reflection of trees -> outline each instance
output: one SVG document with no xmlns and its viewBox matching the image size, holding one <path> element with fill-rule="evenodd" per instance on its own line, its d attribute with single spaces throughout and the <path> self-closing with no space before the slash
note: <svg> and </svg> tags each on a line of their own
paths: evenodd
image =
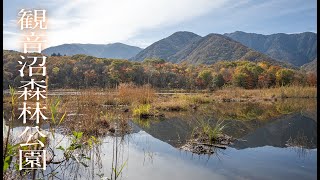
<svg viewBox="0 0 320 180">
<path fill-rule="evenodd" d="M 300 158 L 304 158 L 308 155 L 310 150 L 308 148 L 313 145 L 313 139 L 308 139 L 308 138 L 304 133 L 303 131 L 299 131 L 296 137 L 290 137 L 287 142 L 286 145 L 287 146 L 297 153 L 298 157 Z"/>
<path fill-rule="evenodd" d="M 316 148 L 317 138 L 317 124 L 311 119 L 307 117 L 303 116 L 299 113 L 294 113 L 292 114 L 283 116 L 283 117 L 275 119 L 272 122 L 261 125 L 251 131 L 247 131 L 245 135 L 239 137 L 247 141 L 236 141 L 232 146 L 238 149 L 258 147 L 266 146 L 267 145 L 275 147 L 279 147 L 283 148 L 287 147 L 288 139 L 292 146 L 297 146 L 305 148 Z"/>
<path fill-rule="evenodd" d="M 110 179 L 113 180 L 119 179 L 119 177 L 121 177 L 122 172 L 127 163 L 128 159 L 128 156 L 127 159 L 124 161 L 123 162 L 124 148 L 123 143 L 125 142 L 124 139 L 123 135 L 122 137 L 115 137 L 111 138 L 113 139 L 113 143 L 112 160 L 112 166 L 111 175 Z"/>
<path fill-rule="evenodd" d="M 58 109 L 57 109 L 60 99 L 53 98 L 48 107 L 49 107 L 51 115 L 51 119 L 48 123 L 49 128 L 45 131 L 40 129 L 41 133 L 46 135 L 41 136 L 32 130 L 30 136 L 22 136 L 20 139 L 21 133 L 18 127 L 14 128 L 13 123 L 15 119 L 16 110 L 16 106 L 15 102 L 16 96 L 13 89 L 11 89 L 11 109 L 6 111 L 7 117 L 10 121 L 5 140 L 6 144 L 3 148 L 4 152 L 4 162 L 6 165 L 5 172 L 3 178 L 6 179 L 46 179 L 53 178 L 60 179 L 61 175 L 64 176 L 64 172 L 68 170 L 75 173 L 74 179 L 77 179 L 77 176 L 80 166 L 87 166 L 85 159 L 89 159 L 86 154 L 96 142 L 94 137 L 84 137 L 82 132 L 73 131 L 71 135 L 62 135 L 57 133 L 60 123 L 64 120 L 65 114 L 61 115 L 58 119 Z M 23 169 L 18 172 L 20 158 L 25 158 L 25 154 L 21 157 L 19 155 L 20 150 L 28 151 L 39 150 L 45 150 L 46 156 L 42 156 L 41 158 L 46 157 L 45 161 L 46 163 L 41 166 L 46 166 L 46 170 L 28 169 Z M 47 146 L 41 148 L 38 143 L 32 143 L 38 141 Z M 31 142 L 26 146 L 21 146 L 21 144 L 26 142 Z M 61 144 L 62 140 L 69 141 L 67 144 Z M 24 159 L 23 164 L 31 163 Z M 26 124 L 19 126 L 25 129 Z M 56 138 L 59 134 L 63 137 Z M 42 127 L 40 122 L 37 126 Z M 68 179 L 72 178 L 69 173 Z M 61 172 L 59 176 L 57 172 Z M 42 160 L 36 159 L 40 162 Z"/>
<path fill-rule="evenodd" d="M 96 144 L 91 148 L 86 148 L 80 149 L 75 153 L 79 156 L 75 156 L 68 161 L 57 161 L 48 165 L 46 171 L 37 171 L 36 177 L 42 179 L 71 179 L 75 180 L 82 179 L 107 179 L 114 180 L 121 179 L 123 171 L 127 166 L 127 163 L 129 158 L 125 152 L 126 147 L 129 148 L 129 137 L 120 136 L 121 137 L 114 136 L 109 138 L 112 143 L 106 148 L 111 148 L 112 145 L 112 154 L 107 154 L 111 159 L 111 167 L 103 167 L 109 162 L 103 162 L 101 155 L 103 150 L 102 148 L 102 144 Z M 83 154 L 88 154 L 87 158 L 79 163 L 78 158 Z M 104 170 L 109 169 L 108 172 Z"/>
<path fill-rule="evenodd" d="M 149 161 L 152 165 L 153 161 L 153 158 L 155 155 L 154 151 L 153 153 L 151 149 L 151 145 L 149 139 L 150 138 L 146 138 L 145 146 L 143 148 L 144 155 L 143 162 L 143 166 L 146 162 L 146 160 L 150 160 Z"/>
<path fill-rule="evenodd" d="M 292 99 L 279 101 L 273 103 L 267 102 L 257 103 L 251 102 L 247 103 L 239 102 L 223 103 L 219 103 L 213 104 L 214 108 L 212 109 L 216 117 L 220 119 L 227 120 L 268 120 L 272 118 L 279 117 L 285 114 L 290 114 L 296 112 L 316 112 L 316 101 L 308 99 Z"/>
<path fill-rule="evenodd" d="M 112 154 L 107 154 L 107 156 L 112 157 L 111 162 L 111 167 L 103 167 L 109 162 L 103 162 L 101 155 L 103 150 L 102 144 L 95 144 L 92 149 L 87 149 L 84 153 L 88 153 L 90 158 L 85 162 L 87 166 L 81 166 L 77 161 L 73 159 L 73 164 L 66 164 L 60 165 L 59 174 L 60 174 L 59 178 L 76 179 L 105 179 L 114 180 L 121 179 L 123 171 L 127 165 L 128 160 L 128 156 L 125 157 L 125 147 L 130 147 L 126 144 L 129 143 L 129 137 L 119 136 L 110 137 L 112 144 L 108 145 L 108 149 L 112 147 Z M 108 171 L 104 170 L 109 169 Z"/>
<path fill-rule="evenodd" d="M 304 159 L 307 157 L 310 151 L 311 150 L 300 147 L 289 147 L 295 152 L 296 152 L 299 158 Z"/>
<path fill-rule="evenodd" d="M 50 136 L 46 139 L 47 161 L 46 170 L 18 171 L 15 168 L 19 159 L 18 154 L 19 147 L 14 150 L 15 154 L 11 155 L 14 158 L 8 170 L 3 175 L 4 179 L 21 179 L 25 178 L 30 179 L 97 179 L 103 168 L 103 163 L 101 159 L 101 144 L 97 144 L 91 135 L 96 135 L 96 132 L 105 131 L 107 130 L 99 124 L 102 118 L 97 118 L 100 112 L 101 108 L 91 108 L 85 107 L 89 104 L 83 104 L 79 107 L 82 111 L 80 112 L 88 115 L 86 116 L 81 116 L 77 113 L 74 114 L 77 116 L 71 116 L 58 127 L 53 121 L 45 125 L 47 130 L 46 134 Z M 121 127 L 128 128 L 126 119 L 121 116 L 119 121 L 115 122 L 117 131 L 114 135 L 118 134 L 122 137 L 109 136 L 113 139 L 112 167 L 110 167 L 111 173 L 111 179 L 119 179 L 127 161 L 123 161 L 124 140 L 124 136 L 127 132 L 127 129 Z M 24 126 L 18 121 L 10 121 L 18 123 L 14 125 L 10 124 L 10 128 L 8 128 L 9 135 L 8 142 L 10 145 L 17 144 L 20 142 L 25 142 L 20 139 L 16 139 L 17 135 L 12 133 L 13 128 L 19 129 L 19 127 Z M 9 112 L 18 113 L 7 106 L 5 114 L 7 119 L 11 119 L 12 114 Z M 64 114 L 57 109 L 54 116 L 64 117 Z M 82 100 L 92 99 L 92 96 L 81 96 Z M 78 129 L 86 131 L 84 132 L 77 132 L 74 135 L 70 134 L 74 130 L 80 130 Z M 87 118 L 89 114 L 93 120 Z M 74 141 L 74 136 L 79 137 Z M 56 119 L 56 122 L 60 123 L 59 119 Z M 60 134 L 62 129 L 66 130 Z M 91 101 L 88 101 L 90 106 Z M 90 133 L 91 131 L 95 133 Z"/>
<path fill-rule="evenodd" d="M 307 148 L 313 145 L 312 139 L 309 140 L 307 136 L 305 136 L 303 131 L 299 131 L 297 134 L 297 136 L 292 138 L 293 137 L 288 138 L 290 139 L 288 140 L 286 145 L 290 147 L 296 147 Z"/>
</svg>

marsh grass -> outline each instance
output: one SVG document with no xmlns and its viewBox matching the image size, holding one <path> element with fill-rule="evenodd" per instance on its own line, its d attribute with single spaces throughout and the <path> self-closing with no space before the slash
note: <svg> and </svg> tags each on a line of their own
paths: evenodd
<svg viewBox="0 0 320 180">
<path fill-rule="evenodd" d="M 160 102 L 156 104 L 155 103 L 155 108 L 160 110 L 167 111 L 187 111 L 188 109 L 189 103 L 187 101 L 183 100 L 177 100 L 171 99 L 171 100 L 164 102 Z"/>
<path fill-rule="evenodd" d="M 88 158 L 84 153 L 84 149 L 89 150 L 99 141 L 95 137 L 91 136 L 88 141 L 82 138 L 82 132 L 74 132 L 73 135 L 68 135 L 72 140 L 72 143 L 70 145 L 57 147 L 61 140 L 57 140 L 54 135 L 56 132 L 56 128 L 61 125 L 64 121 L 66 113 L 60 114 L 59 112 L 63 111 L 63 105 L 60 104 L 61 100 L 59 98 L 51 96 L 47 103 L 50 114 L 49 118 L 47 122 L 45 122 L 49 124 L 49 128 L 52 134 L 52 136 L 47 135 L 46 131 L 40 131 L 48 136 L 39 136 L 39 134 L 35 134 L 31 137 L 26 136 L 18 137 L 14 137 L 13 134 L 10 134 L 10 142 L 8 142 L 4 155 L 4 165 L 3 170 L 5 171 L 3 175 L 3 179 L 31 179 L 31 178 L 35 179 L 37 172 L 32 170 L 19 170 L 19 158 L 26 158 L 19 156 L 18 150 L 32 150 L 37 149 L 41 150 L 45 149 L 36 144 L 26 146 L 22 146 L 21 143 L 29 142 L 34 142 L 37 140 L 43 144 L 46 144 L 47 156 L 45 160 L 47 165 L 52 164 L 59 164 L 59 166 L 63 163 L 68 163 L 72 164 L 72 162 L 68 162 L 68 160 L 77 156 L 77 162 L 87 167 L 82 160 L 87 160 Z M 11 100 L 11 105 L 13 106 L 17 104 L 15 93 L 15 89 L 12 89 Z M 59 160 L 55 159 L 54 150 L 64 150 L 63 156 L 59 157 Z M 51 173 L 54 174 L 53 170 L 45 175 L 42 172 L 40 179 L 45 179 L 50 176 Z M 14 109 L 12 107 L 12 117 L 14 120 L 15 114 Z M 22 164 L 23 166 L 27 163 L 23 160 Z M 88 148 L 87 144 L 90 144 L 91 148 Z M 13 130 L 13 126 L 11 124 L 10 128 Z M 81 154 L 80 158 L 76 155 Z M 75 138 L 75 133 L 78 135 Z M 76 138 L 77 141 L 73 141 Z M 58 116 L 61 114 L 62 116 Z"/>
<path fill-rule="evenodd" d="M 307 87 L 297 86 L 290 86 L 286 87 L 281 87 L 277 89 L 277 93 L 280 98 L 317 98 L 317 89 L 316 87 L 312 87 L 306 86 Z M 270 92 L 269 93 L 270 95 Z"/>
<path fill-rule="evenodd" d="M 118 88 L 118 93 L 119 103 L 121 104 L 130 105 L 133 103 L 147 104 L 152 102 L 154 100 L 156 91 L 150 86 L 152 85 L 137 86 L 131 83 L 122 83 L 124 84 L 120 84 Z"/>
<path fill-rule="evenodd" d="M 150 86 L 140 87 L 130 84 L 122 84 L 117 91 L 112 91 L 102 94 L 93 90 L 83 91 L 77 96 L 65 96 L 61 99 L 61 103 L 65 104 L 68 112 L 65 116 L 66 119 L 64 123 L 71 130 L 77 130 L 82 131 L 86 134 L 91 135 L 105 135 L 111 127 L 115 124 L 120 128 L 128 129 L 128 120 L 131 115 L 135 118 L 149 117 L 161 111 L 180 111 L 193 112 L 191 107 L 203 104 L 207 104 L 213 107 L 212 110 L 219 119 L 226 120 L 232 119 L 241 120 L 249 120 L 258 119 L 263 120 L 298 111 L 307 110 L 311 101 L 304 103 L 304 99 L 298 98 L 284 98 L 275 102 L 265 101 L 248 103 L 236 102 L 232 104 L 226 103 L 219 103 L 216 99 L 224 96 L 229 97 L 236 97 L 247 98 L 276 96 L 273 94 L 278 94 L 279 97 L 312 97 L 310 94 L 317 92 L 315 87 L 298 87 L 293 86 L 269 89 L 251 90 L 246 90 L 238 88 L 217 90 L 212 96 L 210 93 L 196 94 L 156 95 L 155 91 Z M 121 102 L 127 104 L 126 110 L 130 108 L 132 113 L 123 113 Z M 294 103 L 290 102 L 282 102 L 287 99 L 290 100 L 298 99 Z M 110 108 L 102 106 L 105 104 L 116 104 Z M 64 111 L 61 108 L 56 111 L 63 116 Z M 75 114 L 72 116 L 68 116 L 68 113 Z M 298 94 L 309 94 L 304 96 Z M 310 105 L 311 108 L 316 106 Z"/>
<path fill-rule="evenodd" d="M 222 120 L 239 120 L 243 121 L 258 120 L 267 120 L 287 114 L 295 113 L 296 112 L 306 114 L 311 114 L 317 110 L 317 104 L 316 100 L 304 99 L 292 99 L 288 98 L 290 99 L 285 99 L 274 102 L 268 102 L 270 101 L 264 102 L 265 101 L 259 102 L 233 102 L 227 103 L 219 102 L 212 104 L 212 111 L 216 117 Z"/>
<path fill-rule="evenodd" d="M 68 112 L 66 116 L 67 117 L 64 126 L 70 131 L 80 131 L 85 133 L 83 134 L 88 136 L 93 135 L 98 136 L 105 135 L 108 133 L 117 131 L 125 133 L 129 132 L 130 130 L 128 123 L 129 114 L 122 113 L 131 106 L 137 107 L 141 110 L 140 114 L 144 114 L 145 109 L 139 106 L 151 100 L 154 94 L 153 90 L 149 89 L 149 97 L 132 96 L 138 92 L 148 92 L 143 90 L 150 88 L 146 86 L 142 87 L 131 86 L 124 90 L 122 85 L 119 91 L 111 90 L 104 92 L 98 92 L 93 89 L 85 90 L 81 90 L 80 95 L 64 96 L 63 101 Z M 121 98 L 128 94 L 130 98 Z M 123 104 L 128 99 L 127 103 Z M 132 100 L 130 96 L 134 98 Z M 104 106 L 106 105 L 112 105 L 110 106 Z M 137 111 L 134 113 L 138 113 L 138 109 Z M 124 106 L 128 106 L 127 108 Z"/>
<path fill-rule="evenodd" d="M 178 99 L 181 99 L 186 101 L 190 103 L 191 104 L 205 104 L 213 102 L 213 100 L 210 96 L 209 94 L 205 93 L 203 94 L 186 94 L 178 95 Z"/>
<path fill-rule="evenodd" d="M 206 94 L 180 94 L 162 97 L 157 99 L 159 99 L 159 101 L 152 104 L 156 109 L 166 111 L 186 111 L 190 109 L 196 109 L 199 105 L 204 104 L 206 104 L 214 102 L 214 100 L 209 94 L 205 93 Z"/>
<path fill-rule="evenodd" d="M 75 96 L 71 97 L 64 97 L 64 101 L 66 104 L 67 117 L 63 125 L 70 131 L 79 131 L 83 132 L 85 136 L 101 136 L 107 134 L 109 129 L 111 128 L 111 122 L 115 120 L 115 115 L 102 107 L 103 103 L 105 102 L 104 95 L 95 94 L 95 92 L 90 91 L 88 92 L 84 92 L 80 95 Z"/>
<path fill-rule="evenodd" d="M 258 89 L 244 89 L 236 87 L 229 87 L 219 90 L 215 91 L 213 94 L 213 98 L 219 99 L 226 98 L 245 98 L 243 99 L 250 98 L 260 99 L 265 98 L 317 98 L 317 89 L 316 87 L 306 86 L 298 86 L 292 85 L 290 86 L 285 86 L 272 88 Z"/>
<path fill-rule="evenodd" d="M 89 111 L 82 111 L 83 115 L 79 115 L 71 116 L 69 117 L 67 122 L 64 125 L 71 131 L 79 131 L 83 132 L 86 136 L 90 136 L 92 135 L 97 136 L 106 135 L 110 127 L 110 123 L 109 120 L 99 116 L 99 112 L 98 111 L 90 110 L 92 111 L 87 110 Z"/>
<path fill-rule="evenodd" d="M 14 114 L 16 103 L 17 97 L 15 93 L 16 91 L 13 87 L 9 86 L 10 90 L 11 109 L 11 117 L 10 122 L 4 138 L 3 141 L 4 146 L 3 147 L 3 171 L 6 171 L 10 166 L 15 156 L 17 156 L 17 151 L 19 144 L 13 145 L 13 137 L 10 137 L 10 133 L 13 129 L 13 121 L 15 118 L 15 112 Z"/>
<path fill-rule="evenodd" d="M 199 106 L 203 104 L 215 104 L 215 102 L 238 102 L 242 103 L 253 102 L 257 102 L 268 103 L 269 101 L 274 102 L 278 100 L 290 98 L 291 99 L 317 98 L 317 87 L 301 86 L 284 86 L 282 87 L 273 88 L 265 89 L 244 89 L 236 87 L 227 87 L 223 89 L 215 91 L 211 94 L 209 93 L 187 94 L 179 94 L 168 96 L 159 97 L 157 102 L 155 102 L 152 104 L 156 109 L 166 111 L 185 111 L 195 109 Z M 253 112 L 257 109 L 252 109 L 252 111 L 247 113 L 244 118 L 254 117 L 261 112 L 260 110 L 257 112 Z"/>
<path fill-rule="evenodd" d="M 103 136 L 110 133 L 115 133 L 116 131 L 122 134 L 129 132 L 130 128 L 128 124 L 128 119 L 123 112 L 119 109 L 117 105 L 112 108 L 111 109 L 103 106 L 103 103 L 105 103 L 105 95 L 99 95 L 92 93 L 86 93 L 79 96 L 73 98 L 72 102 L 69 103 L 69 111 L 74 112 L 72 116 L 69 116 L 68 120 L 64 125 L 71 131 L 75 131 L 75 130 L 79 131 L 84 132 L 84 135 L 89 136 Z"/>
<path fill-rule="evenodd" d="M 180 99 L 176 97 L 174 97 L 161 101 L 159 101 L 153 104 L 155 108 L 156 109 L 166 111 L 187 111 L 189 107 L 190 103 L 186 100 L 184 99 Z"/>
</svg>

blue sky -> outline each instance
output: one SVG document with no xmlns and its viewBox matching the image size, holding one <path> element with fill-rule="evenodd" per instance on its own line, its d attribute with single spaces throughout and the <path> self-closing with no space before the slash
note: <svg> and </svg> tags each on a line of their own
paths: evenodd
<svg viewBox="0 0 320 180">
<path fill-rule="evenodd" d="M 119 42 L 144 48 L 152 43 L 168 36 L 177 31 L 190 31 L 200 35 L 204 36 L 210 33 L 228 33 L 236 31 L 252 32 L 262 34 L 284 33 L 317 32 L 316 25 L 316 0 L 269 0 L 267 1 L 259 0 L 156 0 L 74 0 L 70 1 L 60 0 L 4 0 L 4 49 L 10 49 L 19 50 L 19 36 L 21 32 L 17 23 L 18 18 L 17 14 L 20 9 L 46 9 L 48 13 L 48 46 L 58 45 L 66 43 L 80 43 L 103 44 Z"/>
</svg>

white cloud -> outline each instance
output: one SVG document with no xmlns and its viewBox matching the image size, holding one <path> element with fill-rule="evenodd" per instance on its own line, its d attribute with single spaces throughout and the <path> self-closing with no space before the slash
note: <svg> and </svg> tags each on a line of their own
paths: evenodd
<svg viewBox="0 0 320 180">
<path fill-rule="evenodd" d="M 12 35 L 16 36 L 21 35 L 15 32 L 5 31 L 3 31 L 3 35 L 7 35 L 8 36 Z"/>
<path fill-rule="evenodd" d="M 70 1 L 66 4 L 63 4 L 61 8 L 49 13 L 49 22 L 48 29 L 52 29 L 48 34 L 50 45 L 56 45 L 64 43 L 100 43 L 123 42 L 134 36 L 142 30 L 169 26 L 204 14 L 215 8 L 221 7 L 227 0 L 219 0 L 215 1 L 209 0 L 163 0 L 159 1 L 143 0 L 138 0 L 134 1 L 130 0 L 119 0 L 115 1 L 111 0 L 78 0 L 74 1 Z"/>
<path fill-rule="evenodd" d="M 8 50 L 21 50 L 19 49 L 21 45 L 20 46 L 19 42 L 20 44 L 19 39 L 20 41 L 19 36 L 17 33 L 7 31 L 3 31 L 3 36 L 4 34 L 3 41 L 3 49 Z"/>
<path fill-rule="evenodd" d="M 222 7 L 228 0 L 174 0 L 122 0 L 85 0 L 59 1 L 59 6 L 52 9 L 48 9 L 48 29 L 47 31 L 49 46 L 59 45 L 65 43 L 84 43 L 103 44 L 117 42 L 125 42 L 132 38 L 144 30 L 156 28 L 162 28 L 177 24 L 205 14 L 216 8 Z M 10 42 L 18 38 L 4 33 L 4 48 L 17 49 L 17 48 L 10 46 L 14 44 Z M 136 43 L 146 47 L 146 42 L 138 42 Z M 46 1 L 46 4 L 52 4 L 51 1 Z M 11 29 L 6 25 L 10 31 L 16 31 Z M 12 26 L 12 22 L 9 24 Z"/>
<path fill-rule="evenodd" d="M 230 32 L 236 30 L 248 30 L 260 33 L 270 31 L 269 23 L 286 22 L 288 18 L 279 19 L 282 17 L 290 17 L 295 18 L 292 14 L 300 12 L 310 11 L 315 6 L 311 3 L 305 3 L 300 0 L 276 0 L 266 1 L 244 0 L 239 1 L 233 0 L 74 0 L 70 1 L 60 0 L 31 0 L 38 7 L 42 6 L 47 7 L 48 13 L 48 46 L 59 45 L 65 43 L 85 43 L 102 44 L 120 42 L 145 47 L 155 41 L 168 35 L 171 31 L 188 30 L 204 35 L 214 32 Z M 9 20 L 5 19 L 4 30 L 6 31 L 4 41 L 4 48 L 13 49 L 17 49 L 13 42 L 17 38 L 14 32 L 19 32 L 16 28 L 16 20 Z M 289 27 L 290 24 L 284 24 L 284 27 Z M 144 36 L 147 31 L 148 37 Z"/>
</svg>

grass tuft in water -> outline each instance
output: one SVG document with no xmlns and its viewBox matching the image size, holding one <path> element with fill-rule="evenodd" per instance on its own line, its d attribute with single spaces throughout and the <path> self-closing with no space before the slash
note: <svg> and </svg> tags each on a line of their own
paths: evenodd
<svg viewBox="0 0 320 180">
<path fill-rule="evenodd" d="M 212 143 L 212 142 L 217 141 L 220 136 L 223 135 L 223 131 L 226 126 L 226 124 L 223 125 L 224 121 L 216 122 L 216 124 L 214 125 L 212 125 L 208 122 L 210 121 L 206 121 L 202 120 L 204 121 L 200 121 L 200 126 L 197 128 L 199 129 L 197 133 L 199 135 L 196 135 L 202 139 L 205 139 Z"/>
<path fill-rule="evenodd" d="M 133 115 L 134 117 L 138 117 L 142 118 L 145 117 L 150 116 L 151 112 L 151 105 L 149 104 L 143 104 L 139 105 L 133 108 Z"/>
</svg>

